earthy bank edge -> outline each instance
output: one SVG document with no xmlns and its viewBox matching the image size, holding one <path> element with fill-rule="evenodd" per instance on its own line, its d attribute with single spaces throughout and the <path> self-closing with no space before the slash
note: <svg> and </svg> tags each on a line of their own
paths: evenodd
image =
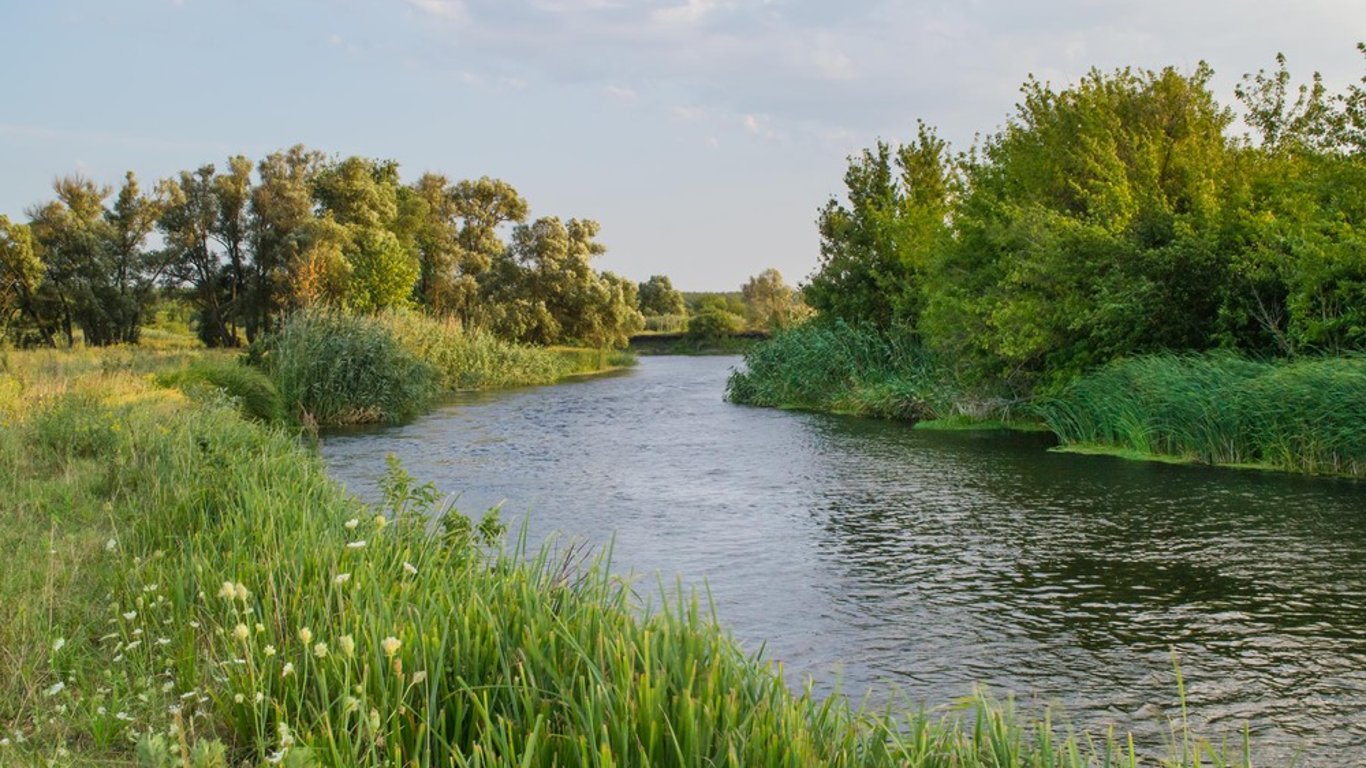
<svg viewBox="0 0 1366 768">
<path fill-rule="evenodd" d="M 727 396 L 735 402 L 913 421 L 918 428 L 1044 430 L 1056 434 L 1063 450 L 1128 458 L 1358 478 L 1366 475 L 1366 355 L 1285 358 L 1260 361 L 1229 352 L 1153 355 L 1121 359 L 1091 371 L 1054 390 L 1023 400 L 977 395 L 955 381 L 950 366 L 927 355 L 914 338 L 839 323 L 806 325 L 781 333 L 747 352 L 744 369 L 733 373 L 727 385 Z"/>
<path fill-rule="evenodd" d="M 443 507 L 440 495 L 391 466 L 383 505 L 366 506 L 346 496 L 292 432 L 245 418 L 240 403 L 200 388 L 192 398 L 152 380 L 202 358 L 203 352 L 5 353 L 0 383 L 0 510 L 0 545 L 13 559 L 0 573 L 0 590 L 10 598 L 10 620 L 0 624 L 0 761 L 9 764 L 285 765 L 851 765 L 1058 766 L 1142 764 L 1124 737 L 1087 737 L 980 696 L 957 707 L 904 714 L 852 709 L 844 699 L 788 690 L 778 669 L 741 651 L 690 599 L 644 610 L 600 560 L 580 565 L 571 556 L 500 550 L 497 518 L 475 522 Z M 1196 739 L 1177 721 L 1167 765 L 1249 764 Z"/>
</svg>

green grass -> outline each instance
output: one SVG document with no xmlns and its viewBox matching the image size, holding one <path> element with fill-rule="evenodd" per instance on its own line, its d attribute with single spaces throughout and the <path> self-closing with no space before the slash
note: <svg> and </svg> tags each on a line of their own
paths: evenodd
<svg viewBox="0 0 1366 768">
<path fill-rule="evenodd" d="M 310 311 L 293 315 L 252 354 L 278 388 L 288 412 L 300 423 L 319 426 L 403 421 L 425 410 L 439 395 L 455 391 L 549 384 L 573 375 L 602 371 L 631 364 L 634 357 L 623 351 L 563 347 L 551 348 L 514 344 L 480 331 L 466 331 L 455 320 L 440 320 L 409 312 L 392 312 L 370 317 Z"/>
<path fill-rule="evenodd" d="M 680 766 L 1090 766 L 1135 764 L 1127 738 L 1074 735 L 1065 725 L 980 695 L 952 706 L 908 713 L 854 709 L 843 699 L 787 689 L 780 668 L 745 654 L 694 599 L 683 598 L 647 611 L 600 560 L 584 564 L 564 554 L 502 550 L 495 516 L 473 521 L 447 508 L 442 496 L 391 465 L 382 505 L 367 506 L 347 497 L 291 432 L 245 419 L 230 400 L 189 398 L 127 371 L 22 355 L 0 379 L 0 515 L 0 544 L 10 559 L 0 577 L 8 608 L 0 636 L 0 764 L 83 764 L 169 766 L 283 765 Z M 1180 722 L 1165 766 L 1245 764 L 1192 737 Z M 43 368 L 67 372 L 53 381 L 32 375 Z"/>
<path fill-rule="evenodd" d="M 211 393 L 220 393 L 234 401 L 247 417 L 263 422 L 278 422 L 285 419 L 286 410 L 283 399 L 272 381 L 260 370 L 250 367 L 239 357 L 226 358 L 222 355 L 206 356 L 194 361 L 184 368 L 161 373 L 156 376 L 156 381 L 163 386 L 175 387 L 188 394 L 194 395 L 207 389 Z"/>
<path fill-rule="evenodd" d="M 871 328 L 850 326 L 842 323 L 827 324 L 809 323 L 776 333 L 771 339 L 752 348 L 745 356 L 745 370 L 734 373 L 727 384 L 727 397 L 739 403 L 921 421 L 948 414 L 950 399 L 913 337 L 907 334 L 887 334 Z"/>
<path fill-rule="evenodd" d="M 1160 355 L 1121 360 L 1088 374 L 1039 404 L 1039 412 L 1065 446 L 1101 447 L 1215 465 L 1253 466 L 1313 474 L 1366 477 L 1366 357 L 1302 358 L 1270 362 L 1254 361 L 1226 353 L 1199 355 Z"/>
</svg>

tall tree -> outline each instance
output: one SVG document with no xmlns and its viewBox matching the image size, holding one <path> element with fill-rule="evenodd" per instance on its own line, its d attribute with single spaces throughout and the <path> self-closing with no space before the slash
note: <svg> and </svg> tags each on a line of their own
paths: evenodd
<svg viewBox="0 0 1366 768">
<path fill-rule="evenodd" d="M 39 297 L 39 288 L 43 280 L 45 268 L 35 251 L 33 239 L 28 226 L 11 222 L 5 215 L 0 215 L 0 331 L 12 341 L 22 344 L 27 342 L 30 333 L 47 346 L 54 346 L 53 330 L 47 321 Z"/>
<path fill-rule="evenodd" d="M 290 304 L 292 270 L 298 266 L 310 243 L 311 225 L 314 219 L 313 183 L 325 160 L 321 153 L 297 145 L 287 150 L 270 154 L 258 164 L 258 184 L 251 190 L 249 211 L 250 231 L 249 239 L 254 257 L 247 271 L 247 299 L 243 312 L 248 339 L 252 340 L 273 328 L 276 319 Z"/>
</svg>

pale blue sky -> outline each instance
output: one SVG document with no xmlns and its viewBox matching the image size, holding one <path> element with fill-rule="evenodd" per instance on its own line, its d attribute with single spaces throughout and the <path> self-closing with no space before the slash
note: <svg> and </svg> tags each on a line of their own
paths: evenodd
<svg viewBox="0 0 1366 768">
<path fill-rule="evenodd" d="M 775 265 L 794 283 L 815 268 L 818 250 L 813 222 L 819 205 L 839 189 L 846 156 L 879 138 L 905 139 L 921 117 L 960 148 L 1002 124 L 1029 72 L 1057 83 L 1072 82 L 1091 67 L 1174 65 L 1189 72 L 1202 58 L 1215 67 L 1218 94 L 1227 104 L 1240 74 L 1271 65 L 1277 50 L 1286 53 L 1297 76 L 1320 70 L 1335 91 L 1366 73 L 1355 43 L 1366 38 L 1366 1 L 1161 0 L 1115 3 L 1093 0 L 866 2 L 815 0 L 141 0 L 0 0 L 0 70 L 5 76 L 0 111 L 0 211 L 13 217 L 48 195 L 52 177 L 75 171 L 112 185 L 130 168 L 146 182 L 239 152 L 254 158 L 297 142 L 329 152 L 397 159 L 409 180 L 430 169 L 458 178 L 488 175 L 509 180 L 529 199 L 533 214 L 597 218 L 609 251 L 598 264 L 639 280 L 662 271 L 684 289 L 734 289 L 748 276 Z"/>
</svg>

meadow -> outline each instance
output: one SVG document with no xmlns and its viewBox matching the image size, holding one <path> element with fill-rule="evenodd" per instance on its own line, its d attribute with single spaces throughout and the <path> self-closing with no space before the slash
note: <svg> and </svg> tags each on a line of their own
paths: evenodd
<svg viewBox="0 0 1366 768">
<path fill-rule="evenodd" d="M 11 558 L 0 579 L 9 608 L 0 628 L 0 764 L 224 767 L 228 765 L 617 765 L 954 766 L 1251 765 L 1240 744 L 1226 750 L 1194 738 L 1177 714 L 1167 755 L 1140 757 L 1123 734 L 1078 735 L 1043 712 L 1021 712 L 984 694 L 936 709 L 876 710 L 786 687 L 779 667 L 742 651 L 695 596 L 652 606 L 604 562 L 552 550 L 529 552 L 507 537 L 496 515 L 468 517 L 451 508 L 442 494 L 391 464 L 380 505 L 362 505 L 333 483 L 295 426 L 235 393 L 260 389 L 205 372 L 241 363 L 223 352 L 110 350 L 4 352 L 0 360 L 0 546 Z"/>
</svg>

